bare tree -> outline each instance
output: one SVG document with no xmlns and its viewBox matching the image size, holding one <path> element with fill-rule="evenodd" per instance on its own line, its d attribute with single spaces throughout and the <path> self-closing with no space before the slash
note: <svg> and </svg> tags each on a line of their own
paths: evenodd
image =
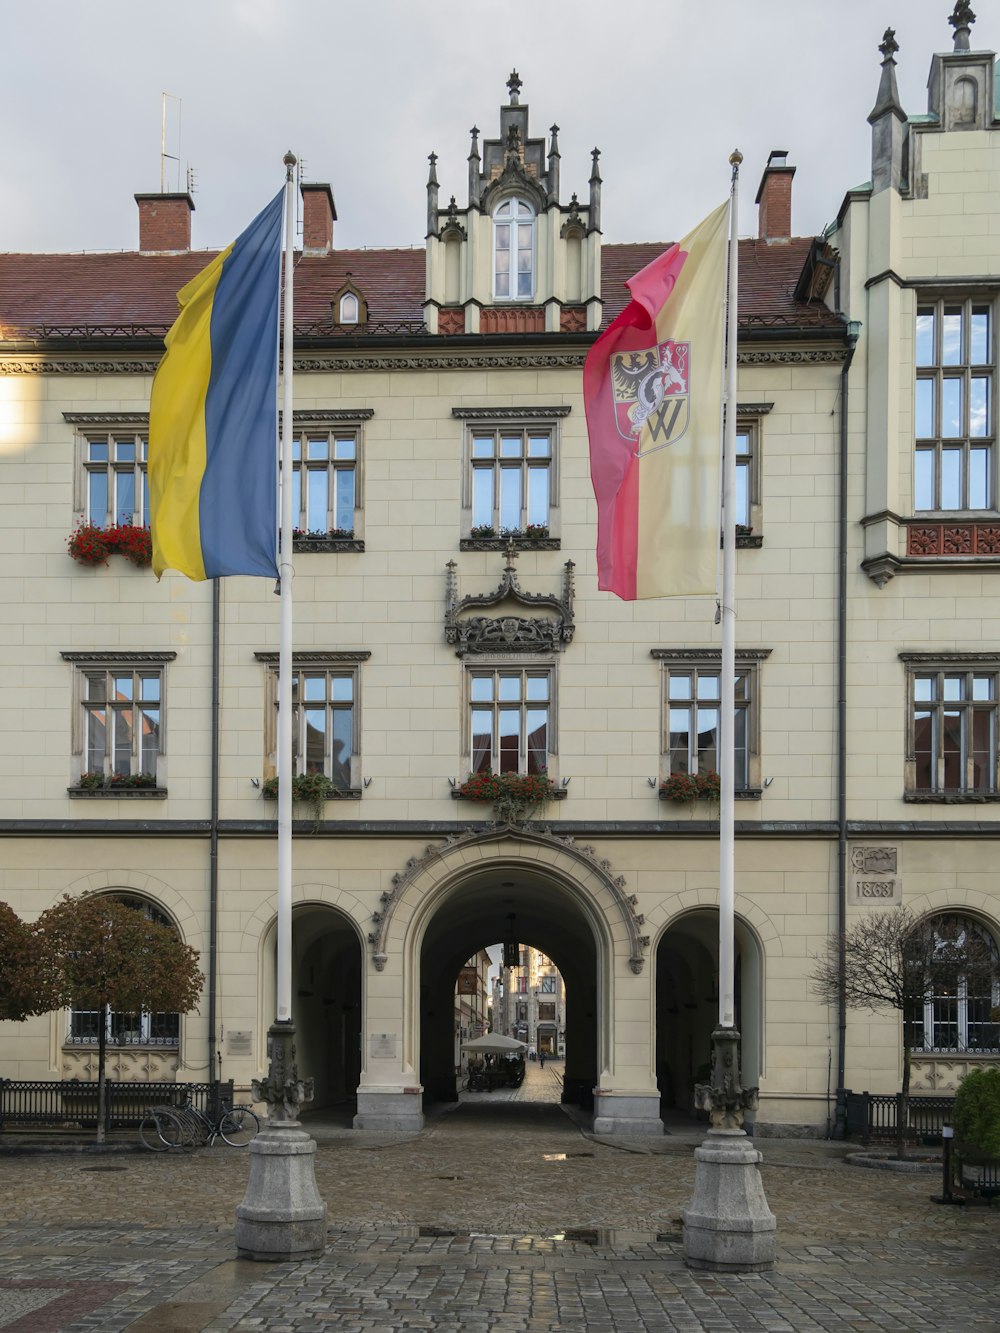
<svg viewBox="0 0 1000 1333">
<path fill-rule="evenodd" d="M 37 929 L 56 964 L 58 979 L 58 1003 L 98 1011 L 98 1143 L 104 1139 L 106 1095 L 105 1062 L 109 1011 L 131 1014 L 163 1012 L 185 1013 L 196 1007 L 204 981 L 195 950 L 183 943 L 172 928 L 152 920 L 140 909 L 107 896 L 91 896 L 73 899 L 67 895 L 39 918 Z"/>
<path fill-rule="evenodd" d="M 902 1015 L 903 1043 L 902 1097 L 897 1123 L 897 1149 L 900 1157 L 905 1154 L 905 1130 L 908 1120 L 911 1055 L 911 1025 L 927 1001 L 935 995 L 956 994 L 961 985 L 968 991 L 988 989 L 1000 979 L 997 954 L 982 935 L 968 929 L 968 922 L 955 916 L 919 917 L 903 907 L 870 913 L 859 918 L 844 934 L 830 937 L 823 952 L 817 958 L 811 981 L 814 994 L 832 1005 L 843 1001 L 847 1007 L 877 1013 L 892 1009 Z"/>
</svg>

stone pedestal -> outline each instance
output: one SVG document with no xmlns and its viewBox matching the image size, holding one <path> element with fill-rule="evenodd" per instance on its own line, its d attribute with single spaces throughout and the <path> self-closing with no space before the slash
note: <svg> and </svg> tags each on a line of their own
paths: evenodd
<svg viewBox="0 0 1000 1333">
<path fill-rule="evenodd" d="M 741 1129 L 711 1129 L 703 1145 L 695 1150 L 696 1172 L 694 1193 L 690 1204 L 683 1214 L 685 1260 L 690 1267 L 725 1272 L 749 1272 L 770 1270 L 774 1265 L 776 1254 L 776 1219 L 768 1208 L 758 1167 L 761 1156 Z"/>
<path fill-rule="evenodd" d="M 248 1146 L 251 1161 L 246 1196 L 236 1210 L 236 1244 L 240 1258 L 269 1261 L 287 1261 L 321 1257 L 326 1249 L 326 1207 L 319 1195 L 315 1180 L 314 1161 L 317 1145 L 296 1122 L 284 1122 L 263 1130 Z"/>
<path fill-rule="evenodd" d="M 424 1126 L 421 1089 L 372 1090 L 359 1087 L 357 1095 L 357 1112 L 353 1122 L 354 1129 L 386 1132 L 419 1132 Z"/>
<path fill-rule="evenodd" d="M 602 1136 L 663 1136 L 663 1126 L 659 1111 L 659 1094 L 610 1094 L 597 1089 L 594 1093 L 594 1113 L 592 1125 L 593 1133 Z"/>
<path fill-rule="evenodd" d="M 244 1200 L 236 1209 L 236 1245 L 241 1258 L 266 1261 L 288 1261 L 321 1257 L 326 1247 L 326 1209 L 315 1183 L 314 1158 L 317 1146 L 298 1121 L 298 1106 L 312 1098 L 312 1080 L 299 1080 L 295 1063 L 294 1028 L 291 1022 L 275 1022 L 268 1033 L 269 1073 L 266 1079 L 253 1082 L 254 1097 L 268 1104 L 268 1126 L 249 1144 L 250 1174 Z"/>
</svg>

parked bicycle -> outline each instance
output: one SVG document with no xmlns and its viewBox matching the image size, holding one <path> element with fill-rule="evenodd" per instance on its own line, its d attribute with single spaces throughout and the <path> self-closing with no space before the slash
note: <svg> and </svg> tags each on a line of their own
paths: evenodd
<svg viewBox="0 0 1000 1333">
<path fill-rule="evenodd" d="M 229 1146 L 246 1147 L 260 1130 L 260 1121 L 249 1106 L 232 1106 L 222 1103 L 215 1118 L 196 1108 L 189 1097 L 179 1105 L 159 1105 L 148 1108 L 139 1126 L 139 1138 L 144 1147 L 152 1151 L 183 1150 L 212 1144 L 220 1136 Z"/>
</svg>

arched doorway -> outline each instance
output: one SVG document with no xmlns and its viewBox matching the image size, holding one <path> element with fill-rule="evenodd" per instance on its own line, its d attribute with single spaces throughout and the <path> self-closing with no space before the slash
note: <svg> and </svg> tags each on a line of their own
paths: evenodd
<svg viewBox="0 0 1000 1333">
<path fill-rule="evenodd" d="M 700 908 L 675 919 L 662 935 L 656 953 L 656 1073 L 663 1115 L 693 1116 L 693 1088 L 696 1083 L 710 1081 L 712 1052 L 711 1035 L 718 1021 L 718 911 Z M 763 954 L 757 936 L 739 917 L 735 924 L 736 1025 L 741 1035 L 741 1069 L 743 1086 L 756 1086 L 761 1073 L 762 1045 Z"/>
<path fill-rule="evenodd" d="M 361 1073 L 362 989 L 362 949 L 356 926 L 344 913 L 322 903 L 304 903 L 292 909 L 292 1009 L 299 1076 L 314 1079 L 314 1095 L 309 1111 L 353 1104 Z M 265 991 L 264 1025 L 269 1025 L 274 1011 L 275 963 L 276 938 L 273 924 L 269 936 L 270 973 Z"/>
<path fill-rule="evenodd" d="M 601 1045 L 599 941 L 593 924 L 571 892 L 554 878 L 527 863 L 492 867 L 464 880 L 438 902 L 424 929 L 420 953 L 420 1077 L 426 1103 L 454 1100 L 457 1095 L 454 1026 L 454 998 L 456 978 L 464 962 L 478 950 L 514 934 L 521 945 L 531 945 L 551 959 L 562 975 L 565 986 L 565 1062 L 563 1066 L 563 1100 L 590 1107 L 598 1074 Z"/>
</svg>

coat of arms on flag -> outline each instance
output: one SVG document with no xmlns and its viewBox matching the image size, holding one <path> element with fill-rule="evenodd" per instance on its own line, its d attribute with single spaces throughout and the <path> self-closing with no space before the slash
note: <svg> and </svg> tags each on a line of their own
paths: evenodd
<svg viewBox="0 0 1000 1333">
<path fill-rule="evenodd" d="M 638 443 L 644 427 L 648 427 L 650 442 L 654 448 L 677 442 L 685 433 L 690 421 L 690 342 L 664 341 L 649 349 L 615 353 L 611 358 L 614 406 L 617 429 L 623 438 Z"/>
</svg>

